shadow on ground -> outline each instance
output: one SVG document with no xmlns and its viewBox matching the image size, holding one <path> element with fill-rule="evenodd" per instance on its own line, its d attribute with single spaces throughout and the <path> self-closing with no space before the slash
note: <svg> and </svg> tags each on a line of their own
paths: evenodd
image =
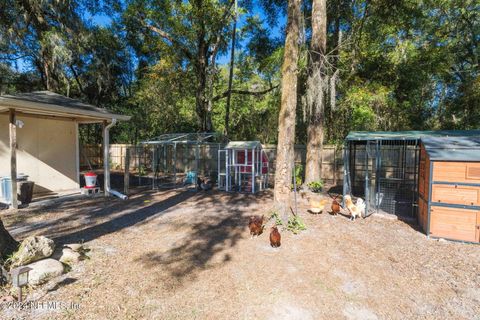
<svg viewBox="0 0 480 320">
<path fill-rule="evenodd" d="M 196 206 L 204 210 L 214 208 L 212 213 L 197 212 L 203 217 L 192 221 L 183 218 L 181 222 L 171 222 L 171 228 L 181 233 L 182 237 L 166 250 L 155 250 L 137 258 L 134 263 L 140 263 L 146 268 L 158 272 L 159 281 L 169 289 L 176 288 L 180 285 L 195 280 L 200 272 L 224 265 L 232 260 L 231 251 L 238 243 L 244 237 L 249 233 L 246 232 L 248 217 L 251 213 L 250 208 L 257 203 L 260 198 L 264 200 L 271 199 L 272 194 L 268 192 L 254 195 L 231 193 L 218 198 L 218 192 L 208 192 L 199 194 L 195 201 Z"/>
<path fill-rule="evenodd" d="M 8 217 L 14 220 L 14 226 L 9 229 L 17 239 L 21 239 L 29 235 L 36 234 L 44 235 L 51 238 L 60 244 L 75 242 L 87 242 L 104 235 L 119 231 L 142 222 L 155 215 L 161 214 L 166 210 L 192 197 L 194 193 L 187 191 L 180 192 L 170 191 L 165 199 L 157 202 L 153 199 L 154 194 L 149 192 L 138 195 L 124 201 L 113 198 L 105 199 L 101 198 L 59 202 L 47 208 L 42 208 L 21 212 L 22 217 Z M 51 212 L 60 212 L 60 218 L 49 218 L 38 221 L 29 221 L 34 217 L 38 217 Z M 64 211 L 72 211 L 65 214 Z M 20 213 L 12 213 L 17 216 Z"/>
</svg>

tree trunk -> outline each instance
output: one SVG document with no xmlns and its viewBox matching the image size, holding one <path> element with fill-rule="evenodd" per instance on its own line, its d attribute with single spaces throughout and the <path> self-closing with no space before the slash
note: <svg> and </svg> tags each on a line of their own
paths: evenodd
<svg viewBox="0 0 480 320">
<path fill-rule="evenodd" d="M 276 208 L 282 215 L 286 215 L 290 207 L 290 198 L 294 157 L 295 129 L 297 97 L 297 74 L 299 51 L 299 42 L 300 32 L 299 28 L 301 12 L 300 11 L 300 0 L 288 0 L 288 18 L 286 32 L 287 32 L 285 44 L 284 59 L 282 67 L 282 89 L 278 128 L 278 139 L 276 163 L 275 182 L 274 199 Z"/>
<path fill-rule="evenodd" d="M 0 218 L 0 258 L 5 259 L 18 249 L 19 244 L 10 234 L 5 228 L 3 224 L 3 222 Z"/>
<path fill-rule="evenodd" d="M 307 82 L 307 102 L 309 106 L 309 122 L 307 130 L 307 147 L 305 177 L 305 183 L 321 180 L 321 154 L 323 150 L 323 143 L 325 108 L 325 94 L 329 85 L 325 69 L 326 39 L 327 41 L 327 23 L 326 0 L 314 0 L 312 10 L 312 25 L 311 56 L 309 70 L 309 76 Z"/>
<path fill-rule="evenodd" d="M 196 66 L 197 79 L 196 98 L 196 109 L 197 117 L 199 124 L 200 130 L 205 132 L 209 132 L 213 130 L 212 122 L 211 117 L 211 111 L 209 107 L 209 104 L 206 98 L 207 92 L 207 85 L 208 51 L 209 47 L 205 39 L 206 33 L 203 26 L 197 34 L 197 42 L 198 48 Z"/>
<path fill-rule="evenodd" d="M 201 131 L 206 131 L 206 107 L 205 100 L 206 78 L 206 71 L 204 66 L 200 65 L 199 64 L 197 72 L 197 78 L 196 97 L 195 95 L 196 101 L 196 111 L 198 124 Z"/>
<path fill-rule="evenodd" d="M 229 73 L 228 88 L 228 92 L 226 104 L 225 119 L 225 134 L 228 138 L 229 132 L 229 123 L 231 98 L 233 78 L 234 67 L 235 49 L 236 30 L 237 18 L 237 4 L 236 0 L 235 1 L 235 6 L 233 20 L 232 36 L 231 49 L 230 66 Z"/>
</svg>

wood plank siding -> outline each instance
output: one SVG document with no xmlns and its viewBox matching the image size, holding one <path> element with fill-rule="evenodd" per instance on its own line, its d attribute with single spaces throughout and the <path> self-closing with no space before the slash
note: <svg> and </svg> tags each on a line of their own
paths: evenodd
<svg viewBox="0 0 480 320">
<path fill-rule="evenodd" d="M 420 154 L 419 179 L 419 209 L 418 222 L 424 231 L 433 237 L 472 242 L 480 242 L 480 162 L 465 162 L 431 161 L 422 143 Z M 431 182 L 429 178 L 431 166 L 433 166 Z M 430 210 L 430 220 L 428 216 Z"/>
<path fill-rule="evenodd" d="M 480 211 L 476 210 L 432 206 L 430 210 L 431 214 L 430 223 L 430 232 L 432 236 L 473 242 L 478 241 L 477 230 L 476 226 L 477 222 L 477 218 L 480 213 Z"/>
</svg>

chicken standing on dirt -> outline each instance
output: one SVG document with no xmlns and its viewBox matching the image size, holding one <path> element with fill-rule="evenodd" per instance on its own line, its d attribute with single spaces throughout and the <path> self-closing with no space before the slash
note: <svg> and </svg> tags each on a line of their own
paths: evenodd
<svg viewBox="0 0 480 320">
<path fill-rule="evenodd" d="M 328 202 L 328 200 L 326 199 L 319 200 L 311 199 L 310 197 L 309 201 L 310 207 L 309 211 L 316 214 L 321 213 L 322 213 L 325 207 L 325 206 Z"/>
<path fill-rule="evenodd" d="M 345 198 L 345 204 L 347 208 L 350 213 L 351 217 L 350 219 L 353 221 L 358 217 L 362 217 L 362 213 L 363 213 L 365 209 L 365 205 L 363 201 L 363 199 L 359 198 L 357 200 L 357 205 L 354 205 L 350 195 L 346 195 Z"/>
<path fill-rule="evenodd" d="M 251 237 L 253 238 L 253 236 L 258 236 L 263 232 L 264 226 L 264 216 L 258 217 L 260 216 L 251 216 L 249 219 L 249 224 L 248 224 L 250 232 Z"/>
<path fill-rule="evenodd" d="M 276 226 L 275 226 L 271 228 L 270 239 L 270 243 L 272 247 L 276 248 L 281 246 L 281 236 Z"/>
<path fill-rule="evenodd" d="M 331 214 L 334 215 L 338 215 L 336 214 L 340 213 L 341 209 L 340 204 L 335 200 L 337 199 L 333 199 L 333 201 L 331 207 Z"/>
</svg>

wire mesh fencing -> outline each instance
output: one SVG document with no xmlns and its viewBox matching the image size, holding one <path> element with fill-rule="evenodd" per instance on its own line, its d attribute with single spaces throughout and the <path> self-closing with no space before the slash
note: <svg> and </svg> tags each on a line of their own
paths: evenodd
<svg viewBox="0 0 480 320">
<path fill-rule="evenodd" d="M 351 142 L 347 143 L 348 155 L 348 176 L 346 190 L 356 196 L 366 198 L 368 210 L 367 215 L 376 212 L 384 212 L 401 216 L 415 217 L 417 209 L 417 204 L 419 153 L 420 149 L 416 140 L 376 140 L 372 141 Z"/>
<path fill-rule="evenodd" d="M 158 188 L 182 185 L 188 173 L 192 171 L 198 171 L 198 175 L 215 181 L 218 176 L 218 150 L 224 147 L 224 144 L 212 143 L 206 143 L 199 146 L 197 151 L 195 144 L 178 144 L 175 150 L 172 146 L 161 147 L 149 145 L 111 144 L 109 151 L 109 163 L 111 171 L 111 182 L 112 188 L 123 190 L 139 188 Z M 343 147 L 326 145 L 323 149 L 321 155 L 322 180 L 335 186 L 343 181 Z M 102 180 L 103 164 L 103 150 L 102 145 L 81 145 L 80 152 L 80 168 L 83 172 L 93 170 L 100 175 L 98 181 Z M 273 187 L 275 169 L 276 145 L 264 145 L 264 150 L 267 154 L 269 161 L 269 175 L 268 180 Z M 295 163 L 305 166 L 306 147 L 298 144 L 295 148 Z M 128 179 L 124 178 L 128 172 Z M 198 152 L 198 161 L 196 156 Z"/>
</svg>

